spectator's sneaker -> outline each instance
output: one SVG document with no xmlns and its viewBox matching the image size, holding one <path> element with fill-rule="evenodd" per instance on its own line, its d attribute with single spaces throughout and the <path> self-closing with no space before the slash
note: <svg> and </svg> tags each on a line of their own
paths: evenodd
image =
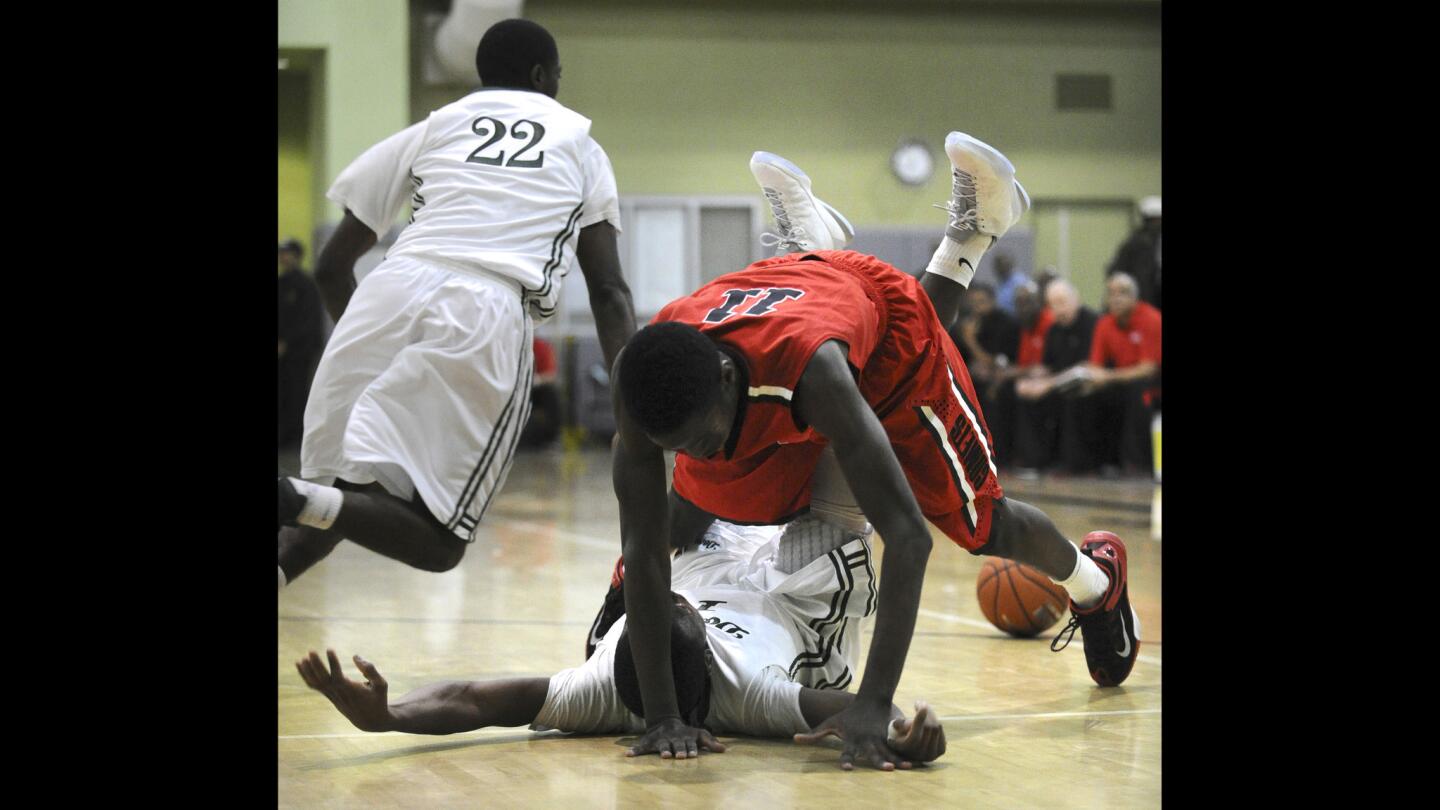
<svg viewBox="0 0 1440 810">
<path fill-rule="evenodd" d="M 278 487 L 278 521 L 277 530 L 284 526 L 298 526 L 297 519 L 305 504 L 306 498 L 297 492 L 287 476 L 279 476 Z"/>
<path fill-rule="evenodd" d="M 594 621 L 587 637 L 585 656 L 587 661 L 594 652 L 598 644 L 618 619 L 625 614 L 624 589 L 624 562 L 623 555 L 617 562 L 613 571 L 610 585 L 601 608 Z"/>
<path fill-rule="evenodd" d="M 1100 601 L 1090 609 L 1082 609 L 1071 601 L 1072 619 L 1052 642 L 1051 649 L 1057 652 L 1069 644 L 1077 627 L 1081 629 L 1087 665 L 1092 678 L 1101 686 L 1117 686 L 1128 677 L 1138 656 L 1140 631 L 1138 619 L 1128 599 L 1127 574 L 1127 554 L 1123 541 L 1112 532 L 1097 531 L 1086 535 L 1081 546 L 1081 553 L 1092 559 L 1110 577 L 1110 585 Z"/>
<path fill-rule="evenodd" d="M 952 165 L 952 197 L 948 203 L 935 205 L 951 215 L 945 235 L 958 242 L 964 242 L 978 234 L 999 238 L 1030 208 L 1029 195 L 1014 175 L 1014 166 L 1003 154 L 986 144 L 961 132 L 951 132 L 946 139 L 946 152 Z"/>
<path fill-rule="evenodd" d="M 813 195 L 809 177 L 796 165 L 778 155 L 758 150 L 752 156 L 750 167 L 772 209 L 780 235 L 762 234 L 762 244 L 776 248 L 776 256 L 790 252 L 843 249 L 854 238 L 854 228 L 842 214 Z"/>
</svg>

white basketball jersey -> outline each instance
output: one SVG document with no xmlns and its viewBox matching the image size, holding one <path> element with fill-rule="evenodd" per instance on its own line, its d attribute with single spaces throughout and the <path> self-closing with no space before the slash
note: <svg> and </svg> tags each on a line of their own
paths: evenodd
<svg viewBox="0 0 1440 810">
<path fill-rule="evenodd" d="M 758 675 L 757 669 L 776 668 L 784 678 L 812 688 L 844 689 L 851 683 L 859 649 L 859 620 L 874 613 L 877 597 L 868 539 L 853 540 L 790 574 L 781 573 L 771 562 L 779 534 L 778 527 L 746 527 L 715 521 L 697 547 L 679 555 L 672 563 L 672 588 L 695 604 L 710 627 L 709 638 L 717 665 L 732 667 L 730 683 L 742 682 Z"/>
<path fill-rule="evenodd" d="M 383 235 L 408 199 L 414 214 L 386 256 L 411 256 L 460 271 L 497 274 L 517 281 L 537 321 L 553 315 L 561 282 L 573 264 L 578 230 L 605 219 L 619 229 L 619 208 L 613 172 L 606 154 L 589 135 L 591 121 L 539 92 L 498 89 L 478 91 L 438 110 L 423 121 L 372 147 L 339 175 L 327 197 L 350 210 L 370 228 Z"/>
<path fill-rule="evenodd" d="M 790 575 L 780 573 L 770 563 L 781 527 L 746 527 L 715 521 L 698 548 L 682 553 L 672 564 L 672 588 L 697 607 L 705 621 L 714 666 L 706 725 L 716 731 L 764 736 L 781 736 L 809 730 L 797 701 L 800 687 L 844 689 L 852 680 L 859 643 L 859 619 L 874 612 L 876 594 L 868 540 L 854 540 Z M 621 705 L 613 681 L 614 648 L 626 624 L 623 616 L 615 622 L 585 664 L 552 677 L 547 699 L 533 727 L 592 732 L 644 730 L 644 723 Z"/>
</svg>

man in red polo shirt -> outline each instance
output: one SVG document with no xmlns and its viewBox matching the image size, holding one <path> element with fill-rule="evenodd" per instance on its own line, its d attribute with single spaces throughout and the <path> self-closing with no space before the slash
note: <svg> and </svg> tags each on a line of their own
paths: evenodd
<svg viewBox="0 0 1440 810">
<path fill-rule="evenodd" d="M 1150 421 L 1153 408 L 1159 404 L 1161 351 L 1161 312 L 1139 299 L 1137 282 L 1125 273 L 1114 273 L 1106 282 L 1108 312 L 1097 323 L 1092 341 L 1089 365 L 1092 376 L 1088 393 L 1095 402 L 1094 415 L 1098 423 L 1089 434 L 1102 440 L 1101 455 L 1102 464 L 1118 462 L 1127 474 L 1149 474 L 1151 470 Z"/>
</svg>

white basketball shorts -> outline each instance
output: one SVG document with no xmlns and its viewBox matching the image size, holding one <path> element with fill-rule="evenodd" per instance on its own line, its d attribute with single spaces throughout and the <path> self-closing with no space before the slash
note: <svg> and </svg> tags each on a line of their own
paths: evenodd
<svg viewBox="0 0 1440 810">
<path fill-rule="evenodd" d="M 530 390 L 533 373 L 533 325 L 523 306 L 519 287 L 503 278 L 452 271 L 434 263 L 406 257 L 387 259 L 359 283 L 322 356 L 307 404 L 301 456 L 303 478 L 328 484 L 338 478 L 356 484 L 380 483 L 388 493 L 409 500 L 417 493 L 436 518 L 463 540 L 472 541 L 480 519 L 507 476 L 520 434 L 530 413 Z"/>
</svg>

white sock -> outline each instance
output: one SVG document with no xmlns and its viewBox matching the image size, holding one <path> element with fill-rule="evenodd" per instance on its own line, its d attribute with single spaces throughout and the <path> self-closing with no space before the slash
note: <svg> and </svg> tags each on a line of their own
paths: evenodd
<svg viewBox="0 0 1440 810">
<path fill-rule="evenodd" d="M 287 583 L 287 579 L 283 569 L 277 565 L 278 575 L 278 586 L 277 590 L 282 589 Z"/>
<path fill-rule="evenodd" d="M 296 520 L 299 524 L 321 529 L 329 529 L 337 518 L 343 502 L 343 494 L 341 490 L 291 477 L 290 480 L 297 493 L 305 498 L 306 502 Z"/>
<path fill-rule="evenodd" d="M 1090 608 L 1099 602 L 1109 586 L 1109 576 L 1093 560 L 1081 553 L 1077 547 L 1076 552 L 1077 559 L 1076 565 L 1069 577 L 1063 580 L 1052 580 L 1064 588 L 1075 603 L 1082 608 Z"/>
<path fill-rule="evenodd" d="M 995 238 L 982 234 L 977 234 L 963 242 L 958 242 L 947 236 L 943 238 L 928 265 L 926 271 L 952 280 L 967 288 L 983 255 L 994 242 Z"/>
</svg>

